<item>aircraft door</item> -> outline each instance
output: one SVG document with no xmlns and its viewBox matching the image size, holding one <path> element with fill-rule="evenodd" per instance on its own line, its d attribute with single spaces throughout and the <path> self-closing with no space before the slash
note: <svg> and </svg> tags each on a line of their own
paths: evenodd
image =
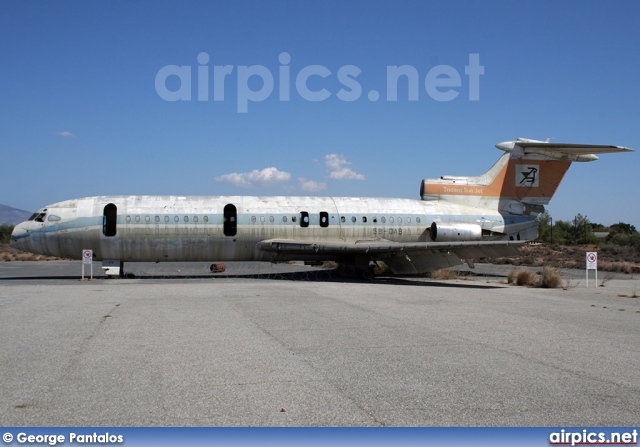
<svg viewBox="0 0 640 447">
<path fill-rule="evenodd" d="M 116 235 L 117 231 L 116 225 L 117 221 L 117 208 L 115 204 L 109 203 L 104 207 L 103 214 L 103 232 L 104 236 L 108 237 L 112 237 Z"/>
<path fill-rule="evenodd" d="M 300 214 L 300 227 L 301 227 L 305 228 L 309 226 L 309 213 L 305 211 L 301 211 Z"/>
<path fill-rule="evenodd" d="M 227 204 L 224 208 L 223 215 L 224 219 L 223 224 L 223 232 L 225 236 L 236 236 L 237 232 L 237 209 L 235 205 L 231 204 Z"/>
<path fill-rule="evenodd" d="M 323 212 L 320 212 L 320 227 L 325 228 L 329 226 L 329 213 L 325 211 L 321 211 Z"/>
</svg>

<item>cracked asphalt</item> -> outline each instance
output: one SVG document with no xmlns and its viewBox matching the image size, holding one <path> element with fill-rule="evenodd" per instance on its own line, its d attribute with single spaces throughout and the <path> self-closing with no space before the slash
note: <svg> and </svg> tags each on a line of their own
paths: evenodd
<svg viewBox="0 0 640 447">
<path fill-rule="evenodd" d="M 278 267 L 279 275 L 265 276 L 269 266 L 231 265 L 223 277 L 202 273 L 203 266 L 165 267 L 174 274 L 162 273 L 153 266 L 137 266 L 139 279 L 102 279 L 79 282 L 80 265 L 77 261 L 0 263 L 0 426 L 624 426 L 638 426 L 640 421 L 640 299 L 632 298 L 640 280 L 625 274 L 606 278 L 605 287 L 585 289 L 583 276 L 575 275 L 565 289 L 546 290 L 504 285 L 504 273 L 492 266 L 485 277 L 444 281 L 382 278 L 371 283 L 343 281 L 314 274 L 288 276 L 288 268 Z M 257 269 L 259 276 L 241 276 Z"/>
</svg>

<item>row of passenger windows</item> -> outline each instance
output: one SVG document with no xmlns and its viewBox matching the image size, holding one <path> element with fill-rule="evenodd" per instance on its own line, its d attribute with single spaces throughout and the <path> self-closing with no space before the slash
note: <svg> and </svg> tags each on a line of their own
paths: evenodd
<svg viewBox="0 0 640 447">
<path fill-rule="evenodd" d="M 151 224 L 153 218 L 153 222 L 159 223 L 163 220 L 166 224 L 172 221 L 178 224 L 181 220 L 186 223 L 200 223 L 199 216 L 195 216 L 191 217 L 186 215 L 182 216 L 175 215 L 173 217 L 166 215 L 162 220 L 160 216 L 140 216 L 141 215 L 131 216 L 127 215 L 125 220 L 128 224 L 132 222 L 139 223 L 143 222 Z M 405 222 L 409 225 L 412 221 L 412 217 L 408 217 L 404 218 L 400 216 L 394 218 L 393 216 L 387 217 L 383 216 L 379 218 L 381 223 L 394 223 L 397 221 L 398 224 Z M 363 215 L 359 219 L 355 216 L 351 216 L 350 221 L 355 224 L 359 220 L 363 223 L 369 222 L 369 217 Z M 309 215 L 302 215 L 301 220 L 305 223 L 309 223 Z M 320 216 L 323 226 L 328 226 L 326 216 Z M 267 221 L 267 216 L 259 216 L 260 223 L 264 223 Z M 209 216 L 201 216 L 203 223 L 209 223 Z M 375 216 L 370 219 L 371 223 L 378 223 L 378 217 Z M 269 216 L 268 220 L 271 224 L 275 222 L 275 216 Z M 291 216 L 291 222 L 296 223 L 298 220 L 298 216 Z M 288 216 L 282 216 L 282 223 L 288 223 Z M 346 216 L 340 216 L 340 221 L 344 224 L 347 220 Z M 255 216 L 251 216 L 251 222 L 256 223 L 259 219 Z M 415 218 L 416 223 L 421 223 L 420 217 Z M 313 222 L 317 222 L 317 216 L 312 216 Z M 335 215 L 331 217 L 335 220 Z"/>
<path fill-rule="evenodd" d="M 385 222 L 394 223 L 403 223 L 403 217 L 398 216 L 397 218 L 391 217 L 387 218 L 383 216 L 379 219 L 381 223 L 387 223 Z M 369 222 L 369 218 L 366 216 L 361 216 L 360 220 L 363 224 Z M 350 221 L 353 223 L 359 222 L 357 216 L 351 216 Z M 261 223 L 266 223 L 266 217 L 261 215 L 259 219 Z M 251 216 L 251 222 L 255 224 L 258 220 L 256 216 Z M 371 217 L 371 223 L 378 223 L 378 217 Z M 404 221 L 408 224 L 412 222 L 412 217 L 406 217 Z M 347 216 L 341 216 L 340 221 L 344 224 L 347 220 Z M 290 218 L 293 223 L 297 222 L 297 215 Z M 269 222 L 273 223 L 275 220 L 274 216 L 269 216 Z M 309 216 L 303 216 L 302 218 L 305 222 L 309 222 Z M 285 224 L 288 220 L 287 216 L 283 216 L 282 220 Z M 420 216 L 415 218 L 416 224 L 421 222 Z M 316 223 L 317 219 L 315 216 L 311 219 Z M 334 215 L 331 219 L 335 219 Z"/>
<path fill-rule="evenodd" d="M 140 215 L 132 217 L 128 215 L 126 218 L 126 222 L 130 224 L 133 220 L 135 223 L 139 223 L 143 220 Z M 151 216 L 146 215 L 148 216 L 144 216 L 144 223 L 151 223 Z M 171 216 L 164 216 L 164 223 L 171 223 Z M 161 217 L 156 215 L 154 218 L 154 223 L 161 223 Z M 194 215 L 191 219 L 192 222 L 197 223 L 199 222 L 199 217 Z M 184 215 L 182 217 L 184 222 L 190 222 L 190 216 Z M 176 223 L 180 222 L 180 216 L 175 215 L 177 216 L 173 216 L 173 221 Z M 205 223 L 209 222 L 209 216 L 203 216 L 201 220 Z"/>
</svg>

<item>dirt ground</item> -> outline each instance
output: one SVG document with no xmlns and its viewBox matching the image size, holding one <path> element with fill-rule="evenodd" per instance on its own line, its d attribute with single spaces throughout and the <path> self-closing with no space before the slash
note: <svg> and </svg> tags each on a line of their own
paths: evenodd
<svg viewBox="0 0 640 447">
<path fill-rule="evenodd" d="M 15 249 L 6 244 L 0 244 L 0 262 L 25 261 L 47 261 L 65 259 L 56 257 L 23 252 Z"/>
<path fill-rule="evenodd" d="M 531 266 L 535 267 L 548 266 L 559 268 L 573 268 L 584 269 L 586 264 L 586 252 L 598 252 L 598 270 L 615 272 L 632 273 L 640 273 L 640 251 L 633 246 L 606 246 L 600 247 L 596 245 L 565 246 L 546 244 L 532 244 L 534 245 L 523 246 L 520 251 L 520 256 L 514 257 L 497 258 L 477 262 L 488 262 L 496 264 L 504 264 L 518 266 Z"/>
</svg>

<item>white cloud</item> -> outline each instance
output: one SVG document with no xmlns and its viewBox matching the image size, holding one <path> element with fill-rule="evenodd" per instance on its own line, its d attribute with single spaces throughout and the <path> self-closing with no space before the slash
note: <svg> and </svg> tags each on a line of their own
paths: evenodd
<svg viewBox="0 0 640 447">
<path fill-rule="evenodd" d="M 63 131 L 59 132 L 56 132 L 55 135 L 67 138 L 75 138 L 76 136 L 72 133 L 68 131 Z"/>
<path fill-rule="evenodd" d="M 260 170 L 255 170 L 245 173 L 235 173 L 225 174 L 214 178 L 217 181 L 232 184 L 232 185 L 247 188 L 262 186 L 270 186 L 280 182 L 285 182 L 290 180 L 291 174 L 287 172 L 281 171 L 274 167 L 269 167 L 259 171 Z"/>
<path fill-rule="evenodd" d="M 365 180 L 365 176 L 352 170 L 348 167 L 351 163 L 347 161 L 343 155 L 333 154 L 329 154 L 324 156 L 325 165 L 330 172 L 329 177 L 333 179 L 346 179 Z"/>
<path fill-rule="evenodd" d="M 297 179 L 300 183 L 300 186 L 302 190 L 310 192 L 318 192 L 326 189 L 327 186 L 326 183 L 317 182 L 312 180 L 308 180 L 302 177 Z"/>
</svg>

